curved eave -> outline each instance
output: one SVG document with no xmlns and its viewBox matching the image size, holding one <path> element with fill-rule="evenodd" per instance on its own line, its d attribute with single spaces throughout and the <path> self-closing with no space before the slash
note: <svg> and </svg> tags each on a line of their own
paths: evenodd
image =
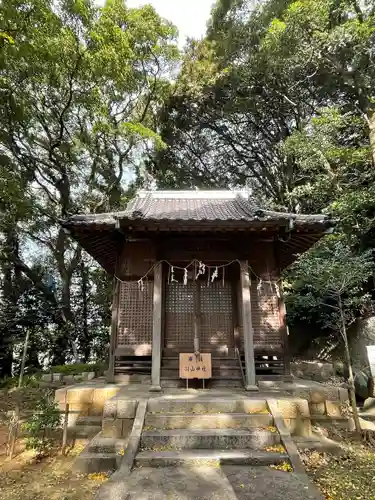
<svg viewBox="0 0 375 500">
<path fill-rule="evenodd" d="M 278 247 L 280 267 L 283 269 L 291 264 L 298 258 L 299 254 L 303 253 L 315 244 L 329 229 L 331 222 L 326 220 L 323 222 L 311 221 L 307 224 L 296 223 L 293 230 L 287 234 L 289 224 L 283 218 L 282 225 L 280 220 L 258 220 L 251 223 L 243 221 L 231 221 L 229 225 L 227 221 L 217 221 L 213 225 L 213 221 L 176 221 L 165 220 L 159 221 L 132 220 L 130 225 L 128 221 L 105 218 L 99 220 L 93 217 L 90 222 L 76 218 L 65 221 L 61 224 L 71 235 L 109 274 L 113 275 L 116 267 L 116 260 L 127 235 L 138 232 L 154 234 L 168 234 L 204 233 L 208 234 L 239 233 L 246 233 L 261 234 L 265 232 L 272 232 L 279 241 Z"/>
</svg>

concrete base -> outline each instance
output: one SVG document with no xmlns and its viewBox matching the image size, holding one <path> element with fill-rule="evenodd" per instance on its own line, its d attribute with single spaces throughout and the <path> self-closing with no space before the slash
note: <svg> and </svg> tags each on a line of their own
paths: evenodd
<svg viewBox="0 0 375 500">
<path fill-rule="evenodd" d="M 249 392 L 250 391 L 255 392 L 259 391 L 259 387 L 255 385 L 247 385 L 245 388 L 245 390 Z"/>
<path fill-rule="evenodd" d="M 150 392 L 161 392 L 162 390 L 161 386 L 159 385 L 152 385 L 149 389 Z"/>
</svg>

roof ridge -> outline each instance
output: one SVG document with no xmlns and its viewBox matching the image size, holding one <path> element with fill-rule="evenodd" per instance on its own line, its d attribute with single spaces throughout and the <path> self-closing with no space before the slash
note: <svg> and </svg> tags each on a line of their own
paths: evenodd
<svg viewBox="0 0 375 500">
<path fill-rule="evenodd" d="M 136 194 L 135 198 L 142 199 L 150 198 L 151 199 L 213 199 L 211 200 L 220 199 L 227 199 L 229 200 L 234 199 L 239 196 L 245 199 L 249 199 L 250 193 L 248 190 L 220 190 L 216 189 L 214 190 L 139 190 Z"/>
</svg>

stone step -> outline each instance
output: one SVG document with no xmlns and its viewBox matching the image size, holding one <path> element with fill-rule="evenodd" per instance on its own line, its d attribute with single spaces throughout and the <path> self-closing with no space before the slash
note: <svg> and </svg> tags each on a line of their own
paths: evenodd
<svg viewBox="0 0 375 500">
<path fill-rule="evenodd" d="M 219 450 L 201 449 L 199 450 L 169 451 L 142 451 L 137 454 L 135 461 L 136 466 L 156 467 L 163 466 L 185 466 L 210 465 L 214 466 L 223 465 L 242 465 L 261 466 L 276 465 L 289 461 L 288 455 L 284 453 L 261 451 L 255 451 L 246 449 L 226 450 Z"/>
<path fill-rule="evenodd" d="M 128 441 L 127 439 L 123 439 L 103 436 L 101 432 L 88 444 L 88 451 L 92 453 L 116 453 L 118 454 L 125 450 Z"/>
<path fill-rule="evenodd" d="M 142 359 L 141 357 L 137 358 L 124 358 L 116 355 L 117 361 L 116 362 L 126 365 L 143 366 L 151 366 L 152 364 L 152 360 L 150 359 Z"/>
<path fill-rule="evenodd" d="M 122 459 L 122 456 L 116 453 L 100 453 L 92 452 L 85 450 L 74 460 L 73 468 L 75 472 L 79 472 L 85 474 L 104 472 L 110 472 L 116 470 L 119 466 Z"/>
<path fill-rule="evenodd" d="M 234 367 L 236 366 L 223 366 L 219 367 L 212 367 L 212 374 L 213 378 L 219 377 L 232 378 L 230 377 L 242 378 L 240 366 Z M 179 378 L 179 368 L 175 368 L 163 367 L 161 370 L 161 377 Z"/>
<path fill-rule="evenodd" d="M 127 373 L 121 373 L 117 372 L 117 368 L 116 367 L 115 374 L 115 381 L 116 383 L 120 383 L 123 385 L 129 385 L 135 383 L 149 384 L 151 383 L 151 379 L 150 375 L 146 374 L 139 373 L 135 374 Z"/>
<path fill-rule="evenodd" d="M 102 428 L 101 424 L 97 425 L 76 425 L 69 428 L 69 434 L 78 438 L 87 438 L 91 439 L 92 438 L 100 432 Z"/>
<path fill-rule="evenodd" d="M 153 398 L 148 401 L 148 413 L 155 413 L 192 414 L 234 413 L 257 413 L 269 410 L 265 399 L 246 398 L 242 399 L 221 398 L 219 397 L 213 398 L 208 395 L 193 397 L 190 396 L 186 399 L 175 399 Z"/>
<path fill-rule="evenodd" d="M 241 449 L 245 448 L 258 449 L 263 449 L 267 446 L 278 444 L 280 443 L 280 436 L 277 431 L 273 432 L 269 430 L 256 428 L 247 430 L 231 429 L 212 429 L 208 430 L 194 429 L 180 429 L 157 431 L 147 431 L 142 433 L 141 440 L 141 448 L 146 451 L 149 450 L 156 450 L 160 448 L 179 449 Z"/>
<path fill-rule="evenodd" d="M 245 429 L 257 427 L 263 427 L 272 426 L 274 422 L 273 417 L 269 414 L 222 413 L 210 414 L 153 414 L 147 413 L 145 420 L 145 430 L 158 429 L 222 429 L 226 428 L 239 429 Z"/>
<path fill-rule="evenodd" d="M 242 379 L 242 375 L 241 377 L 231 377 L 227 376 L 229 377 L 213 377 L 207 386 L 209 389 L 218 388 L 228 387 L 239 388 L 243 388 L 244 384 Z"/>
<path fill-rule="evenodd" d="M 75 421 L 75 426 L 97 426 L 101 427 L 103 418 L 102 415 L 90 415 L 86 416 L 78 415 Z"/>
<path fill-rule="evenodd" d="M 236 368 L 241 369 L 237 358 L 212 358 L 212 368 L 226 368 L 224 367 L 232 368 Z M 176 358 L 164 358 L 161 365 L 163 370 L 163 368 L 173 369 L 172 368 L 179 370 L 179 360 Z"/>
<path fill-rule="evenodd" d="M 223 379 L 228 380 L 241 380 L 242 382 L 242 378 L 241 371 L 239 370 L 234 372 L 232 372 L 229 374 L 224 375 L 214 374 L 211 378 L 207 379 L 206 380 L 205 378 L 206 382 L 212 381 L 215 381 Z M 186 381 L 186 379 L 180 378 L 178 372 L 177 374 L 174 370 L 172 373 L 167 375 L 163 374 L 162 373 L 161 380 L 173 380 L 182 381 L 184 384 Z M 189 381 L 192 380 L 203 380 L 201 379 L 195 378 L 197 379 L 189 379 Z"/>
<path fill-rule="evenodd" d="M 213 378 L 205 381 L 204 389 L 223 388 L 229 388 L 227 387 L 236 388 L 243 388 L 243 383 L 241 379 L 231 379 L 229 377 L 225 378 Z M 166 389 L 171 388 L 186 388 L 186 379 L 167 378 L 163 377 L 165 378 L 161 378 L 161 386 Z M 201 379 L 191 379 L 189 383 L 188 387 L 202 389 L 203 387 L 203 383 Z"/>
<path fill-rule="evenodd" d="M 223 357 L 235 357 L 235 350 L 231 347 L 222 346 L 220 347 L 213 347 L 206 349 L 201 347 L 200 353 L 211 353 L 212 358 L 218 357 L 222 358 Z M 179 357 L 179 353 L 190 353 L 194 351 L 193 346 L 187 347 L 181 346 L 177 348 L 163 348 L 162 353 L 162 359 L 170 357 Z"/>
<path fill-rule="evenodd" d="M 135 374 L 147 374 L 151 372 L 151 366 L 126 366 L 115 363 L 115 369 L 117 373 L 121 373 L 130 374 L 134 373 Z"/>
</svg>

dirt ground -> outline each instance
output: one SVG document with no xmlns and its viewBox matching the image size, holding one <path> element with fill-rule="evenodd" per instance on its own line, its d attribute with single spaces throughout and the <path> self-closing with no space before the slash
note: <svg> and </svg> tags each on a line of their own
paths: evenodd
<svg viewBox="0 0 375 500">
<path fill-rule="evenodd" d="M 87 476 L 72 473 L 72 464 L 76 455 L 86 446 L 84 441 L 76 442 L 74 449 L 69 451 L 67 455 L 63 457 L 57 453 L 53 457 L 46 458 L 39 462 L 35 460 L 35 455 L 30 451 L 25 451 L 21 440 L 17 444 L 15 457 L 10 461 L 5 455 L 5 450 L 7 431 L 6 426 L 0 426 L 0 500 L 91 500 L 95 492 L 102 483 L 108 479 L 104 474 L 94 474 Z"/>
<path fill-rule="evenodd" d="M 82 440 L 76 442 L 74 447 L 63 457 L 58 453 L 41 461 L 36 461 L 33 452 L 25 451 L 23 441 L 18 439 L 14 459 L 10 461 L 5 455 L 8 430 L 6 423 L 6 412 L 13 409 L 17 401 L 22 409 L 28 410 L 33 408 L 43 390 L 26 388 L 19 391 L 1 392 L 0 397 L 0 500 L 91 500 L 97 490 L 108 478 L 102 474 L 82 475 L 72 472 L 73 461 L 87 443 Z M 309 475 L 327 500 L 375 500 L 375 436 L 370 437 L 370 444 L 367 438 L 358 438 L 348 433 L 335 432 L 326 436 L 337 441 L 344 450 L 340 456 L 318 453 L 304 453 L 303 458 Z M 242 498 L 239 492 L 248 493 L 250 499 L 255 492 L 248 490 L 245 477 L 236 493 L 238 498 Z M 277 471 L 280 475 L 289 473 Z M 227 478 L 234 476 L 228 473 Z M 235 480 L 231 486 L 235 487 Z"/>
<path fill-rule="evenodd" d="M 348 434 L 340 436 L 328 436 L 332 439 L 334 437 L 343 449 L 343 453 L 339 456 L 323 453 L 311 452 L 313 453 L 305 453 L 303 457 L 308 474 L 318 487 L 327 500 L 375 500 L 375 449 L 373 445 L 366 442 L 365 438 L 358 438 L 348 433 Z"/>
<path fill-rule="evenodd" d="M 93 474 L 88 476 L 72 473 L 72 465 L 76 456 L 81 452 L 87 442 L 83 440 L 76 441 L 73 449 L 68 449 L 67 455 L 63 456 L 57 451 L 49 457 L 37 462 L 34 452 L 25 450 L 23 439 L 17 440 L 14 458 L 10 461 L 6 456 L 6 446 L 8 435 L 7 417 L 6 413 L 14 409 L 17 402 L 22 414 L 23 410 L 32 410 L 42 394 L 46 392 L 45 388 L 41 389 L 27 387 L 20 390 L 0 390 L 0 500 L 91 500 L 101 484 L 109 478 L 102 474 Z"/>
<path fill-rule="evenodd" d="M 83 440 L 75 442 L 74 448 L 69 450 L 66 456 L 61 456 L 57 451 L 50 457 L 37 461 L 33 452 L 25 450 L 23 439 L 17 439 L 14 459 L 10 461 L 6 456 L 6 446 L 8 435 L 7 417 L 6 413 L 14 409 L 17 402 L 20 406 L 21 413 L 25 410 L 32 410 L 42 393 L 46 394 L 44 389 L 24 388 L 20 390 L 1 391 L 0 400 L 0 500 L 91 500 L 95 492 L 102 483 L 107 480 L 107 476 L 100 474 L 86 476 L 73 473 L 72 466 L 74 459 L 87 443 Z"/>
</svg>

